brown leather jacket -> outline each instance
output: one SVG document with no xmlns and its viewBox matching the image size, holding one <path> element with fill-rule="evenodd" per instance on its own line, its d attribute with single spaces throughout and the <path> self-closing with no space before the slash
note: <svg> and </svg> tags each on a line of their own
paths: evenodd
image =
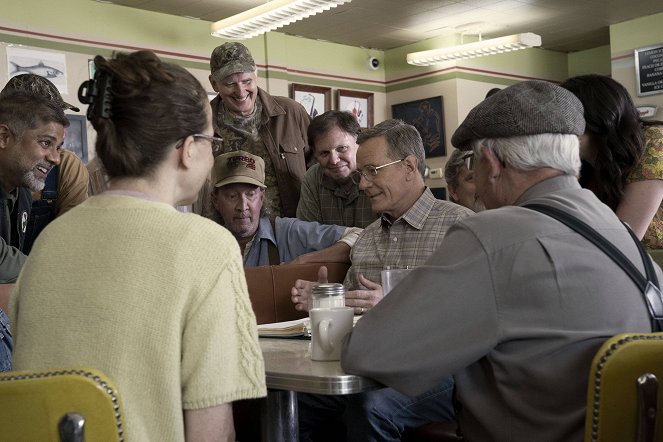
<svg viewBox="0 0 663 442">
<path fill-rule="evenodd" d="M 260 128 L 259 133 L 269 153 L 276 171 L 281 203 L 281 217 L 296 217 L 296 209 L 299 201 L 301 182 L 306 171 L 306 160 L 308 153 L 307 129 L 311 119 L 303 106 L 289 98 L 270 95 L 262 89 L 258 87 L 258 95 L 262 103 L 263 111 L 269 118 L 268 123 Z M 218 94 L 211 102 L 213 116 L 217 116 L 220 98 Z M 219 134 L 218 122 L 213 118 L 214 133 Z"/>
</svg>

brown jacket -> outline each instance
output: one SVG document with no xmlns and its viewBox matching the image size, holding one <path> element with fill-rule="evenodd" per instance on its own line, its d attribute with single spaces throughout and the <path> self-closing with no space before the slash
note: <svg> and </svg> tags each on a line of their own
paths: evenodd
<svg viewBox="0 0 663 442">
<path fill-rule="evenodd" d="M 258 87 L 258 94 L 263 106 L 263 111 L 269 118 L 268 123 L 260 128 L 259 133 L 269 153 L 276 171 L 281 203 L 281 217 L 296 217 L 296 210 L 299 199 L 301 182 L 306 171 L 306 159 L 308 152 L 307 130 L 311 119 L 303 106 L 289 98 L 270 95 L 262 89 Z M 216 96 L 211 103 L 213 116 L 217 116 L 220 96 Z M 218 122 L 213 118 L 214 133 L 219 134 Z"/>
</svg>

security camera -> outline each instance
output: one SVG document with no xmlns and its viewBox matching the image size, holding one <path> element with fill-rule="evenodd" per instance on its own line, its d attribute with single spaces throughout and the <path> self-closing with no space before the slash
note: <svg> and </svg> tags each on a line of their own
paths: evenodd
<svg viewBox="0 0 663 442">
<path fill-rule="evenodd" d="M 380 64 L 380 60 L 374 57 L 369 57 L 368 61 L 368 65 L 369 69 L 373 70 L 377 70 L 379 68 Z"/>
</svg>

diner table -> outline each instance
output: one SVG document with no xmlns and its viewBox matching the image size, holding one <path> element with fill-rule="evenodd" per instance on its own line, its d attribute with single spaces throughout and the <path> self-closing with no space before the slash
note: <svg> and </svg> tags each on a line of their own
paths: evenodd
<svg viewBox="0 0 663 442">
<path fill-rule="evenodd" d="M 260 338 L 259 340 L 265 364 L 266 380 L 268 391 L 267 400 L 263 402 L 261 410 L 261 426 L 262 440 L 266 442 L 299 441 L 297 399 L 297 392 L 329 395 L 344 395 L 358 393 L 383 387 L 378 382 L 361 376 L 348 374 L 343 371 L 339 361 L 312 361 L 310 351 L 310 339 L 274 338 Z"/>
</svg>

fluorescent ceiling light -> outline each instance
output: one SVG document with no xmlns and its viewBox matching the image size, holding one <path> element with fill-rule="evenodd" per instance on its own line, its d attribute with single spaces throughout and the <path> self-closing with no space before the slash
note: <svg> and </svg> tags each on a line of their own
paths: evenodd
<svg viewBox="0 0 663 442">
<path fill-rule="evenodd" d="M 541 45 L 541 36 L 531 33 L 522 33 L 493 39 L 485 40 L 444 48 L 418 52 L 407 54 L 407 63 L 419 66 L 427 66 L 450 60 L 459 59 L 471 58 L 523 49 Z"/>
<path fill-rule="evenodd" d="M 259 6 L 214 23 L 211 27 L 213 36 L 231 39 L 246 39 L 263 34 L 305 18 L 325 11 L 352 0 L 273 0 Z"/>
</svg>

